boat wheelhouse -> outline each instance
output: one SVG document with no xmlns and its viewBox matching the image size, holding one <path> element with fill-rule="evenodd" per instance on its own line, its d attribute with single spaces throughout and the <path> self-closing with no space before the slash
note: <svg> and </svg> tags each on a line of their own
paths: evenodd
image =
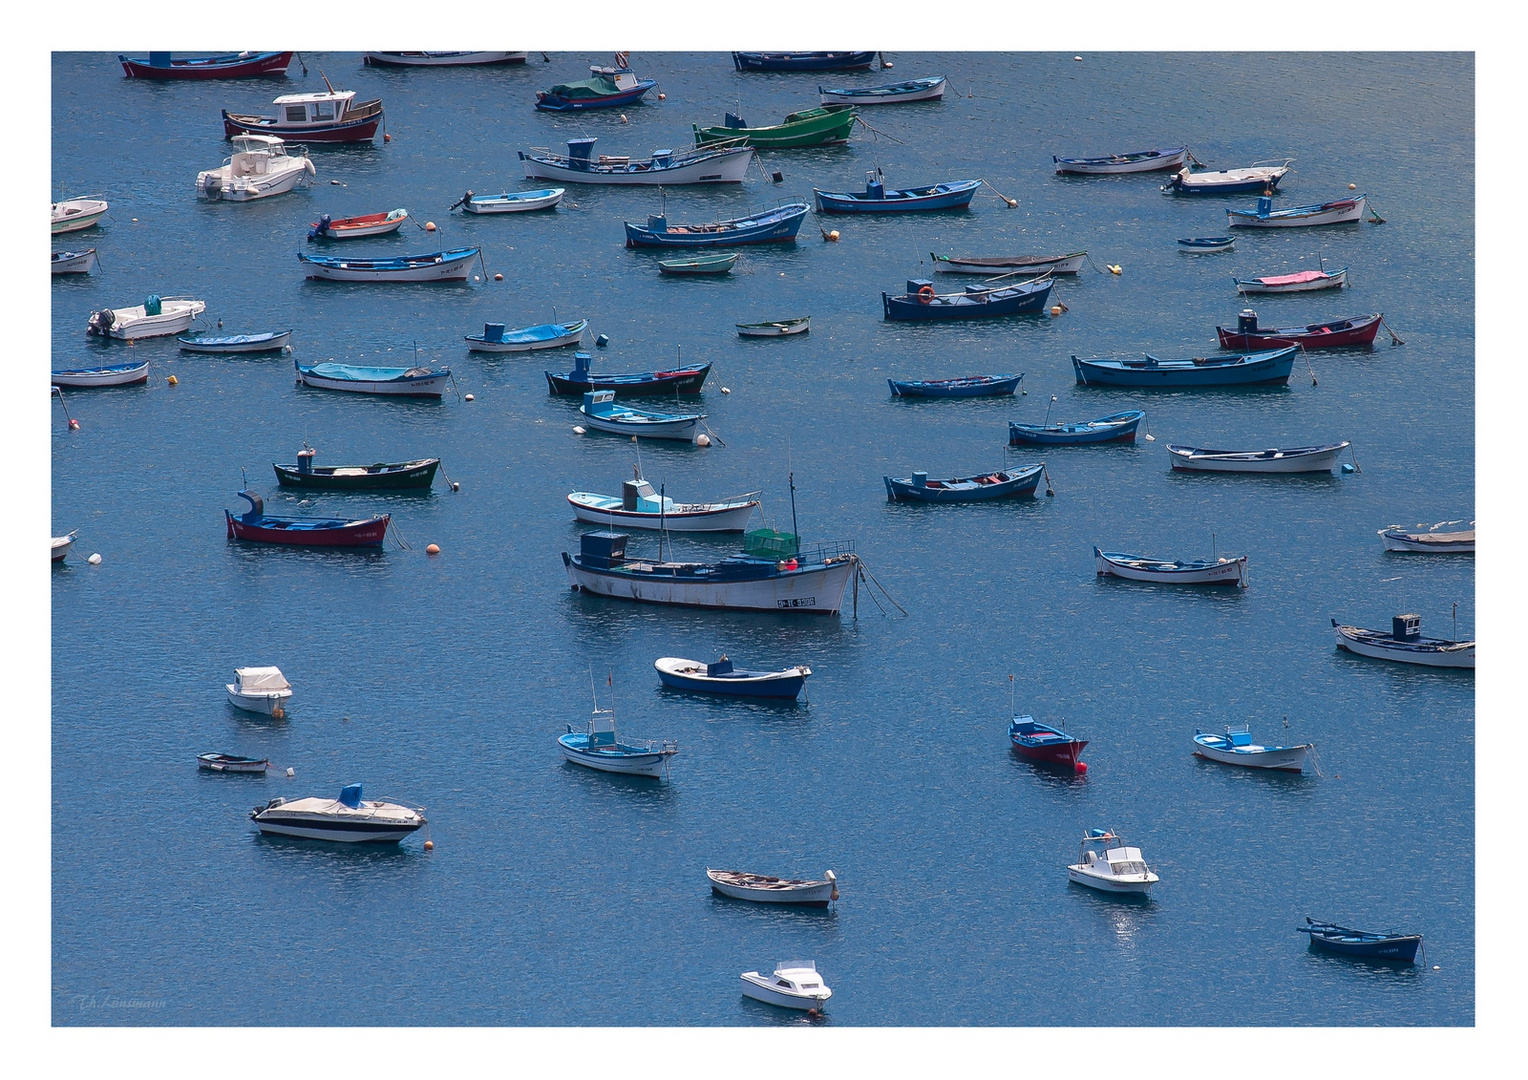
<svg viewBox="0 0 1528 1080">
<path fill-rule="evenodd" d="M 371 142 L 385 118 L 381 99 L 356 102 L 357 91 L 335 91 L 325 78 L 327 91 L 282 95 L 273 100 L 276 116 L 263 116 L 222 111 L 225 137 L 230 139 L 244 134 L 265 134 L 325 143 Z"/>
</svg>

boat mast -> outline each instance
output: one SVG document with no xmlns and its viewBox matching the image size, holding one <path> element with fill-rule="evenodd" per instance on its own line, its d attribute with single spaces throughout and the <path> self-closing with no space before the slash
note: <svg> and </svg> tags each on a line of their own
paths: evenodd
<svg viewBox="0 0 1528 1080">
<path fill-rule="evenodd" d="M 793 536 L 795 548 L 795 555 L 799 558 L 800 550 L 800 540 L 795 501 L 795 493 L 793 477 L 793 470 L 788 475 L 792 512 Z"/>
</svg>

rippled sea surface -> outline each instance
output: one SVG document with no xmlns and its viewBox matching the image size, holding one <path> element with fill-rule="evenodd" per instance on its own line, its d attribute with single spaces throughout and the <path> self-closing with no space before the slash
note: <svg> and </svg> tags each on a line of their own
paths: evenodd
<svg viewBox="0 0 1528 1080">
<path fill-rule="evenodd" d="M 52 283 L 53 365 L 150 357 L 148 386 L 65 393 L 76 433 L 53 404 L 53 531 L 81 537 L 53 578 L 53 1017 L 55 1024 L 791 1024 L 803 1019 L 741 997 L 737 974 L 787 958 L 813 958 L 834 992 L 828 1023 L 858 1025 L 1471 1025 L 1474 1021 L 1474 675 L 1367 661 L 1335 650 L 1329 619 L 1378 628 L 1411 611 L 1433 635 L 1474 635 L 1473 558 L 1387 555 L 1378 528 L 1474 517 L 1474 68 L 1468 55 L 896 55 L 893 73 L 743 75 L 721 54 L 635 54 L 666 97 L 602 116 L 536 113 L 534 90 L 584 75 L 601 54 L 536 54 L 525 68 L 397 70 L 362 67 L 359 54 L 308 54 L 287 78 L 177 84 L 128 81 L 111 55 L 53 57 L 53 192 L 103 194 L 112 208 L 101 229 L 55 239 L 54 249 L 98 248 L 98 272 Z M 578 548 L 567 492 L 615 491 L 638 461 L 629 440 L 573 433 L 577 402 L 547 395 L 543 369 L 568 370 L 572 351 L 469 357 L 461 335 L 555 317 L 610 336 L 597 370 L 714 363 L 701 403 L 724 446 L 644 445 L 642 471 L 682 502 L 763 489 L 766 520 L 790 528 L 789 475 L 806 540 L 850 539 L 906 616 L 862 588 L 856 617 L 794 618 L 645 607 L 572 594 L 558 553 Z M 644 157 L 737 110 L 756 126 L 816 103 L 816 86 L 947 74 L 944 101 L 873 109 L 848 147 L 769 153 L 742 186 L 667 189 L 670 219 L 701 222 L 825 190 L 856 190 L 877 165 L 894 187 L 981 176 L 1018 206 L 979 196 L 968 211 L 881 219 L 807 220 L 796 246 L 748 250 L 725 280 L 663 280 L 652 254 L 624 249 L 621 225 L 660 208 L 656 189 L 573 187 L 555 213 L 468 218 L 446 209 L 463 194 L 527 187 L 515 151 L 595 134 L 600 152 Z M 1311 268 L 1351 267 L 1347 291 L 1259 298 L 1262 323 L 1283 326 L 1380 311 L 1406 345 L 1313 354 L 1276 390 L 1140 393 L 1075 385 L 1069 355 L 1204 356 L 1243 306 L 1230 279 Z M 260 113 L 277 94 L 323 88 L 319 76 L 385 102 L 387 145 L 313 149 L 313 187 L 248 205 L 197 202 L 193 178 L 226 158 L 218 109 Z M 199 296 L 227 333 L 293 328 L 296 359 L 450 364 L 461 395 L 421 404 L 293 387 L 292 359 L 180 355 L 172 338 L 101 346 L 83 335 L 91 310 L 139 304 L 147 294 Z M 1224 233 L 1224 209 L 1252 198 L 1168 198 L 1159 175 L 1060 179 L 1050 158 L 1184 144 L 1215 168 L 1295 156 L 1281 206 L 1367 192 L 1385 224 L 1250 233 L 1229 254 L 1183 256 L 1175 239 Z M 929 272 L 929 255 L 1052 255 L 1086 248 L 1092 262 L 1054 290 L 1063 316 L 923 327 L 882 321 L 879 294 Z M 488 280 L 429 287 L 308 283 L 296 259 L 311 220 L 399 208 L 441 227 L 353 244 L 362 255 L 481 245 Z M 259 838 L 247 813 L 274 796 L 330 795 L 351 782 L 427 809 L 430 832 L 383 851 Z M 239 545 L 224 538 L 243 468 L 273 514 L 390 514 L 412 548 L 367 555 Z M 459 493 L 298 497 L 277 490 L 271 469 L 308 441 L 328 465 L 439 456 Z M 679 741 L 668 782 L 624 780 L 562 763 L 555 742 L 611 681 L 621 731 Z M 661 691 L 652 660 L 722 653 L 747 667 L 812 666 L 806 701 L 787 707 Z M 1255 449 L 1351 439 L 1361 471 L 1314 478 L 1172 475 L 1165 444 Z M 1001 505 L 888 505 L 882 475 L 956 475 L 1045 460 L 1056 495 Z M 1175 590 L 1095 577 L 1093 545 L 1157 556 L 1247 554 L 1247 590 Z M 1084 830 L 1118 829 L 1162 878 L 1146 904 L 1119 903 L 1066 882 Z M 1424 933 L 1427 964 L 1405 969 L 1357 965 L 1306 951 L 1304 916 Z M 1037 421 L 1144 408 L 1154 442 L 1036 452 L 1005 448 L 1008 420 Z M 775 911 L 710 895 L 707 866 L 816 877 L 832 867 L 843 895 L 833 911 Z M 1192 758 L 1193 732 L 1238 723 L 1265 742 L 1316 742 L 1320 774 L 1254 775 Z M 1009 752 L 1010 674 L 1016 708 L 1090 740 L 1084 778 L 1044 773 Z M 966 401 L 893 401 L 886 379 L 1024 372 L 1022 396 Z M 285 723 L 236 712 L 222 693 L 236 665 L 279 664 L 296 689 Z M 278 770 L 255 778 L 198 773 L 193 756 L 209 750 L 271 758 Z M 810 314 L 808 336 L 740 340 L 733 323 Z M 735 544 L 679 537 L 677 555 L 709 561 Z"/>
</svg>

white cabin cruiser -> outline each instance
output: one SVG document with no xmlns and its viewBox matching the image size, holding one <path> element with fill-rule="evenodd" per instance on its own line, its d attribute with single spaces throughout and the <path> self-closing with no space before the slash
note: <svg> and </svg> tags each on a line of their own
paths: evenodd
<svg viewBox="0 0 1528 1080">
<path fill-rule="evenodd" d="M 218 168 L 199 172 L 196 179 L 197 196 L 211 200 L 246 201 L 289 192 L 317 172 L 304 147 L 294 146 L 289 149 L 283 139 L 271 135 L 245 134 L 233 137 L 235 152 Z"/>
<path fill-rule="evenodd" d="M 1078 864 L 1068 865 L 1069 880 L 1104 892 L 1144 894 L 1160 879 L 1144 862 L 1140 848 L 1125 846 L 1122 838 L 1111 831 L 1092 829 L 1082 839 Z"/>
<path fill-rule="evenodd" d="M 127 340 L 180 333 L 188 328 L 193 319 L 205 312 L 206 302 L 190 297 L 161 297 L 153 294 L 141 305 L 123 308 L 94 310 L 87 321 L 87 334 Z"/>
<path fill-rule="evenodd" d="M 266 714 L 279 718 L 284 717 L 285 704 L 293 694 L 291 687 L 278 667 L 247 667 L 235 669 L 235 684 L 225 684 L 229 702 L 240 709 Z"/>
<path fill-rule="evenodd" d="M 96 225 L 109 208 L 109 204 L 104 200 L 87 197 L 76 197 L 51 204 L 51 233 L 55 234 L 83 230 Z"/>
<path fill-rule="evenodd" d="M 345 785 L 337 799 L 327 799 L 313 796 L 292 800 L 277 797 L 265 805 L 255 807 L 250 815 L 261 833 L 349 843 L 396 843 L 426 824 L 423 808 L 385 801 L 367 801 L 362 799 L 362 784 Z"/>
<path fill-rule="evenodd" d="M 778 964 L 772 974 L 762 974 L 757 971 L 743 972 L 740 977 L 744 995 L 772 1005 L 809 1011 L 820 1011 L 833 993 L 823 982 L 812 961 L 785 961 Z"/>
</svg>

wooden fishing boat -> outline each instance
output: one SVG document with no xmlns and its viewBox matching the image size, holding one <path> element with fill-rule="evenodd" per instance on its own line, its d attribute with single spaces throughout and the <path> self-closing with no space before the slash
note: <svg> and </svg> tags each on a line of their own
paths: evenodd
<svg viewBox="0 0 1528 1080">
<path fill-rule="evenodd" d="M 545 91 L 537 91 L 535 108 L 546 111 L 580 111 L 637 104 L 647 92 L 657 85 L 656 80 L 637 77 L 630 68 L 621 64 L 614 67 L 591 66 L 589 79 L 557 84 Z"/>
<path fill-rule="evenodd" d="M 1073 738 L 1057 727 L 1037 722 L 1030 715 L 1017 715 L 1012 718 L 1009 729 L 1009 737 L 1014 750 L 1024 759 L 1044 764 L 1061 766 L 1080 774 L 1087 773 L 1087 765 L 1080 760 L 1080 754 L 1089 741 Z"/>
<path fill-rule="evenodd" d="M 1008 257 L 949 257 L 930 253 L 934 271 L 940 273 L 978 274 L 987 277 L 1017 273 L 1064 275 L 1078 275 L 1087 255 L 1086 250 L 1058 256 Z"/>
<path fill-rule="evenodd" d="M 1426 638 L 1421 635 L 1419 615 L 1405 614 L 1393 617 L 1391 633 L 1339 624 L 1336 619 L 1331 620 L 1338 647 L 1362 656 L 1418 665 L 1473 670 L 1475 666 L 1475 642 Z"/>
<path fill-rule="evenodd" d="M 405 67 L 484 66 L 523 64 L 527 62 L 530 53 L 524 51 L 516 52 L 503 51 L 493 52 L 447 51 L 432 52 L 418 51 L 402 51 L 398 52 L 363 52 L 363 64 L 370 66 Z"/>
<path fill-rule="evenodd" d="M 1115 576 L 1133 580 L 1156 583 L 1196 585 L 1237 585 L 1247 588 L 1246 556 L 1239 557 L 1165 561 L 1118 552 L 1104 552 L 1095 546 L 1094 551 L 1097 576 Z"/>
<path fill-rule="evenodd" d="M 929 279 L 912 279 L 907 282 L 906 293 L 902 295 L 883 294 L 883 315 L 886 320 L 925 321 L 1002 317 L 1043 313 L 1054 282 L 1047 276 L 1008 284 L 968 285 L 962 293 L 936 294 Z"/>
<path fill-rule="evenodd" d="M 1224 734 L 1196 730 L 1194 738 L 1196 756 L 1215 762 L 1244 767 L 1301 773 L 1308 752 L 1314 749 L 1314 744 L 1302 744 L 1295 746 L 1266 746 L 1254 743 L 1248 726 L 1227 726 Z"/>
<path fill-rule="evenodd" d="M 436 282 L 465 280 L 470 270 L 470 261 L 479 255 L 480 248 L 472 247 L 400 256 L 369 259 L 342 256 L 308 255 L 299 251 L 297 257 L 307 268 L 306 277 L 310 280 L 322 280 L 352 282 Z"/>
<path fill-rule="evenodd" d="M 848 87 L 830 88 L 818 87 L 821 103 L 825 105 L 836 103 L 860 105 L 892 104 L 941 99 L 946 89 L 946 79 L 943 75 L 865 87 Z"/>
<path fill-rule="evenodd" d="M 670 149 L 654 150 L 649 160 L 632 162 L 627 156 L 593 156 L 595 137 L 568 139 L 568 156 L 555 155 L 544 149 L 534 147 L 530 153 L 519 151 L 519 157 L 524 163 L 527 178 L 539 178 L 586 184 L 647 185 L 672 185 L 706 183 L 741 183 L 755 154 L 753 147 L 723 146 L 676 152 Z"/>
<path fill-rule="evenodd" d="M 883 477 L 889 501 L 949 503 L 983 501 L 1007 498 L 1034 496 L 1045 464 L 1040 463 L 981 475 L 943 479 L 930 479 L 926 472 L 914 472 L 910 478 Z"/>
<path fill-rule="evenodd" d="M 545 371 L 550 393 L 558 395 L 574 395 L 596 390 L 611 390 L 619 397 L 668 396 L 700 393 L 703 384 L 711 369 L 711 363 L 697 366 L 681 366 L 674 369 L 628 373 L 593 373 L 590 368 L 592 357 L 587 352 L 576 352 L 573 370 L 565 374 Z"/>
<path fill-rule="evenodd" d="M 327 214 L 321 216 L 319 221 L 312 223 L 308 235 L 308 240 L 344 240 L 395 233 L 408 218 L 408 212 L 401 207 L 391 211 L 337 219 L 333 219 Z"/>
<path fill-rule="evenodd" d="M 798 698 L 811 669 L 803 665 L 795 665 L 779 671 L 763 671 L 736 669 L 724 653 L 718 661 L 709 663 L 674 657 L 660 657 L 654 665 L 664 686 L 674 689 L 725 695 L 794 700 Z"/>
<path fill-rule="evenodd" d="M 1178 239 L 1177 244 L 1180 251 L 1188 253 L 1206 253 L 1226 251 L 1231 250 L 1234 245 L 1234 237 L 1207 237 Z"/>
<path fill-rule="evenodd" d="M 1168 388 L 1192 388 L 1278 384 L 1287 384 L 1299 347 L 1292 346 L 1281 349 L 1232 356 L 1186 359 L 1159 359 L 1148 354 L 1142 360 L 1096 358 L 1085 360 L 1072 355 L 1075 377 L 1078 384 Z"/>
<path fill-rule="evenodd" d="M 181 351 L 197 353 L 225 354 L 260 353 L 278 351 L 286 347 L 290 342 L 292 330 L 278 332 L 267 332 L 254 334 L 220 335 L 205 331 L 200 331 L 177 336 Z"/>
<path fill-rule="evenodd" d="M 1400 526 L 1391 526 L 1378 531 L 1385 550 L 1397 552 L 1430 553 L 1474 553 L 1476 544 L 1475 529 L 1452 531 L 1439 531 L 1445 526 L 1463 523 L 1456 521 L 1439 523 L 1431 526 L 1420 524 L 1413 531 Z"/>
<path fill-rule="evenodd" d="M 172 59 L 170 52 L 150 52 L 146 58 L 132 58 L 118 54 L 126 77 L 156 80 L 197 80 L 285 74 L 294 54 L 290 51 L 280 52 L 245 52 Z"/>
<path fill-rule="evenodd" d="M 259 495 L 245 490 L 237 494 L 250 503 L 250 509 L 237 517 L 225 509 L 225 520 L 228 538 L 254 542 L 301 546 L 382 546 L 391 515 L 359 519 L 331 518 L 296 518 L 269 516 L 264 513 L 263 499 Z"/>
<path fill-rule="evenodd" d="M 772 337 L 789 336 L 809 332 L 810 324 L 810 315 L 793 319 L 754 323 L 735 324 L 739 337 Z"/>
<path fill-rule="evenodd" d="M 149 360 L 76 369 L 55 370 L 50 373 L 51 383 L 56 386 L 83 387 L 96 387 L 139 384 L 147 381 Z"/>
<path fill-rule="evenodd" d="M 678 502 L 654 490 L 650 482 L 638 476 L 623 482 L 621 495 L 617 497 L 585 492 L 571 492 L 567 498 L 577 520 L 613 529 L 617 526 L 670 532 L 743 533 L 754 509 L 760 505 L 756 491 L 720 502 L 687 504 Z"/>
<path fill-rule="evenodd" d="M 635 437 L 656 438 L 693 442 L 705 414 L 674 414 L 635 409 L 628 406 L 616 404 L 614 390 L 596 390 L 584 393 L 580 411 L 589 427 L 607 432 Z"/>
<path fill-rule="evenodd" d="M 1089 158 L 1071 158 L 1052 156 L 1058 174 L 1115 174 L 1143 172 L 1182 168 L 1189 153 L 1184 146 Z"/>
<path fill-rule="evenodd" d="M 756 902 L 808 906 L 825 908 L 838 897 L 835 873 L 829 869 L 821 880 L 784 878 L 737 871 L 708 869 L 706 874 L 714 893 L 736 899 Z"/>
<path fill-rule="evenodd" d="M 869 70 L 876 55 L 876 51 L 762 52 L 734 52 L 732 56 L 736 71 L 767 71 L 778 72 L 825 71 L 840 70 L 844 71 Z"/>
<path fill-rule="evenodd" d="M 684 248 L 739 245 L 774 242 L 794 243 L 803 220 L 810 209 L 807 203 L 793 202 L 760 213 L 703 224 L 671 224 L 664 213 L 649 216 L 644 227 L 628 222 L 624 223 L 627 247 Z"/>
<path fill-rule="evenodd" d="M 51 252 L 50 266 L 52 275 L 85 274 L 91 272 L 97 263 L 96 248 L 89 248 L 82 252 Z"/>
<path fill-rule="evenodd" d="M 1235 330 L 1216 326 L 1220 348 L 1230 350 L 1252 350 L 1278 347 L 1299 346 L 1307 350 L 1373 345 L 1383 317 L 1382 313 L 1282 329 L 1259 328 L 1256 312 L 1248 309 L 1241 311 Z"/>
<path fill-rule="evenodd" d="M 587 320 L 577 320 L 566 324 L 543 324 L 517 329 L 507 329 L 505 324 L 486 323 L 483 335 L 463 335 L 470 352 L 504 353 L 566 347 L 579 344 L 588 326 Z"/>
<path fill-rule="evenodd" d="M 198 198 L 236 202 L 249 201 L 290 192 L 317 174 L 304 146 L 287 147 L 283 139 L 269 135 L 244 134 L 232 139 L 236 150 L 220 167 L 199 172 L 194 183 Z"/>
<path fill-rule="evenodd" d="M 1336 444 L 1289 448 L 1274 448 L 1257 451 L 1237 451 L 1217 450 L 1171 444 L 1167 448 L 1173 470 L 1269 474 L 1302 474 L 1330 472 L 1335 468 L 1337 457 L 1351 445 L 1347 440 Z"/>
<path fill-rule="evenodd" d="M 841 609 L 843 597 L 860 564 L 851 544 L 821 544 L 802 550 L 795 535 L 761 529 L 745 534 L 745 551 L 713 563 L 647 560 L 626 557 L 627 534 L 604 531 L 582 534 L 579 555 L 561 554 L 572 586 L 589 593 L 611 598 L 666 605 L 785 614 L 836 616 Z"/>
<path fill-rule="evenodd" d="M 226 139 L 248 134 L 264 134 L 316 143 L 371 142 L 385 118 L 381 99 L 356 103 L 356 91 L 335 91 L 325 78 L 328 91 L 283 95 L 273 100 L 278 115 L 272 117 L 221 111 Z"/>
<path fill-rule="evenodd" d="M 623 742 L 618 738 L 614 717 L 613 700 L 611 709 L 600 709 L 596 701 L 586 732 L 576 734 L 569 724 L 566 733 L 558 738 L 559 750 L 567 761 L 596 770 L 620 774 L 658 778 L 666 773 L 669 759 L 679 751 L 675 740 L 652 740 Z"/>
<path fill-rule="evenodd" d="M 740 257 L 737 253 L 698 256 L 683 260 L 659 260 L 658 266 L 662 275 L 718 275 L 730 273 Z"/>
<path fill-rule="evenodd" d="M 51 543 L 50 547 L 51 557 L 51 562 L 56 563 L 63 561 L 77 539 L 78 530 L 76 529 L 63 536 L 56 536 L 50 537 Z"/>
<path fill-rule="evenodd" d="M 1362 194 L 1325 203 L 1273 210 L 1271 197 L 1259 196 L 1255 210 L 1227 210 L 1228 223 L 1231 228 L 1269 228 L 1314 226 L 1360 222 L 1367 207 L 1366 195 Z"/>
<path fill-rule="evenodd" d="M 1107 893 L 1144 894 L 1160 878 L 1145 864 L 1140 848 L 1125 845 L 1123 838 L 1108 830 L 1091 829 L 1082 839 L 1078 864 L 1068 865 L 1069 881 Z"/>
<path fill-rule="evenodd" d="M 1017 375 L 980 375 L 940 380 L 911 380 L 901 381 L 888 379 L 892 394 L 897 397 L 959 397 L 1012 396 L 1025 375 L 1021 373 Z"/>
<path fill-rule="evenodd" d="M 702 127 L 692 124 L 692 130 L 696 146 L 718 143 L 752 146 L 759 149 L 791 149 L 843 144 L 847 142 L 858 116 L 853 105 L 836 105 L 812 108 L 788 114 L 780 124 L 761 127 L 749 127 L 741 116 L 730 112 L 726 113 L 723 126 Z"/>
<path fill-rule="evenodd" d="M 1128 410 L 1085 422 L 1034 425 L 1009 422 L 1009 445 L 1079 445 L 1116 441 L 1131 442 L 1135 440 L 1138 425 L 1146 414 L 1140 410 Z"/>
<path fill-rule="evenodd" d="M 983 181 L 979 179 L 954 181 L 899 190 L 886 188 L 879 170 L 868 172 L 865 192 L 849 193 L 828 192 L 813 188 L 818 213 L 884 213 L 930 211 L 966 208 Z"/>
<path fill-rule="evenodd" d="M 304 366 L 301 362 L 293 359 L 298 381 L 302 384 L 319 388 L 381 395 L 441 398 L 451 374 L 449 368 L 420 366 L 406 368 L 352 365 L 326 362 Z"/>
<path fill-rule="evenodd" d="M 264 773 L 270 766 L 270 759 L 257 759 L 213 752 L 197 754 L 198 768 L 217 772 L 240 773 Z"/>
<path fill-rule="evenodd" d="M 1254 164 L 1250 167 L 1220 171 L 1203 170 L 1195 172 L 1186 166 L 1161 189 L 1166 193 L 1187 194 L 1239 194 L 1260 192 L 1270 196 L 1288 172 L 1294 159 L 1288 158 L 1280 165 Z"/>
<path fill-rule="evenodd" d="M 51 204 L 51 234 L 80 231 L 96 225 L 109 208 L 109 204 L 103 199 L 84 197 L 76 197 Z"/>
<path fill-rule="evenodd" d="M 293 696 L 293 689 L 279 668 L 274 666 L 247 666 L 234 669 L 234 683 L 224 685 L 230 705 L 243 710 L 281 718 L 285 717 L 285 705 Z"/>
<path fill-rule="evenodd" d="M 1289 274 L 1246 279 L 1233 278 L 1237 291 L 1244 294 L 1255 293 L 1286 293 L 1322 290 L 1332 288 L 1341 288 L 1346 285 L 1348 268 L 1344 267 L 1329 273 L 1322 270 L 1309 270 Z"/>
<path fill-rule="evenodd" d="M 466 212 L 477 214 L 493 214 L 535 211 L 555 207 L 562 199 L 567 189 L 561 187 L 478 196 L 469 189 L 458 203 L 449 208 L 454 210 L 458 205 Z"/>
<path fill-rule="evenodd" d="M 368 465 L 340 466 L 314 466 L 315 450 L 306 446 L 297 453 L 297 461 L 293 464 L 272 463 L 280 486 L 330 491 L 427 490 L 431 488 L 435 474 L 440 464 L 439 457 L 392 463 L 380 462 Z"/>
<path fill-rule="evenodd" d="M 92 312 L 87 322 L 87 334 L 123 340 L 133 340 L 150 337 L 177 334 L 187 328 L 194 319 L 205 311 L 205 303 L 197 299 L 181 296 L 161 297 L 153 294 L 141 305 L 115 309 L 103 309 Z"/>
<path fill-rule="evenodd" d="M 338 798 L 333 800 L 312 796 L 297 799 L 275 798 L 264 806 L 256 806 L 249 814 L 262 834 L 347 843 L 397 843 L 428 823 L 421 808 L 388 801 L 363 800 L 361 783 L 343 786 Z"/>
<path fill-rule="evenodd" d="M 1416 954 L 1423 940 L 1422 935 L 1403 934 L 1392 931 L 1380 933 L 1357 930 L 1314 920 L 1306 916 L 1307 926 L 1296 927 L 1297 932 L 1308 933 L 1311 947 L 1317 950 L 1362 959 L 1414 963 Z"/>
</svg>

